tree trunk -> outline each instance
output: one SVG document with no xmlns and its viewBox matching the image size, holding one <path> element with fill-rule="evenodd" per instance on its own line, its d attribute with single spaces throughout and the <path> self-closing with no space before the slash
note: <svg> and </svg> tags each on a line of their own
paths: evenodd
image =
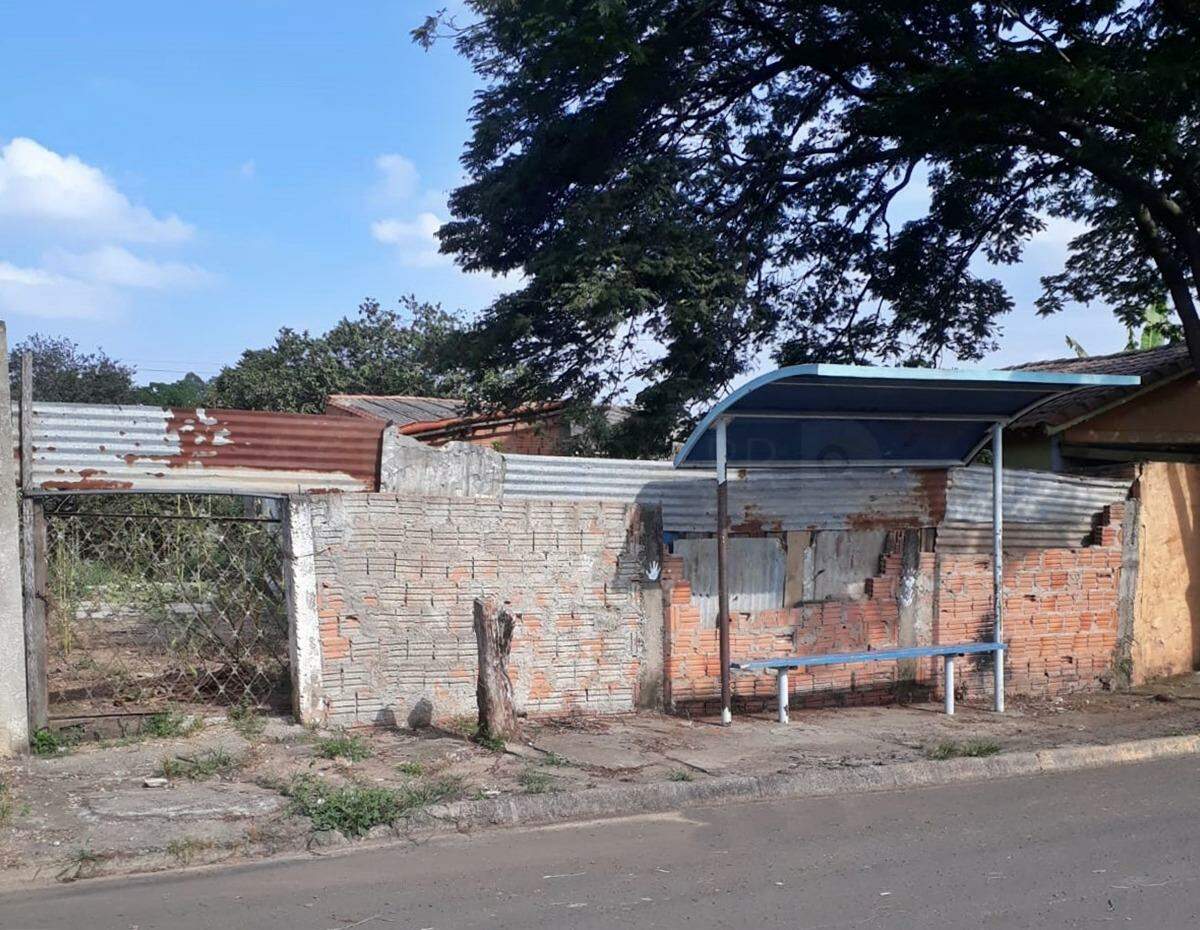
<svg viewBox="0 0 1200 930">
<path fill-rule="evenodd" d="M 474 602 L 474 627 L 478 650 L 477 704 L 478 708 L 478 733 L 480 737 L 492 740 L 509 740 L 515 735 L 517 726 L 511 683 L 506 670 L 515 622 L 514 616 L 508 608 L 492 599 L 477 598 Z"/>
</svg>

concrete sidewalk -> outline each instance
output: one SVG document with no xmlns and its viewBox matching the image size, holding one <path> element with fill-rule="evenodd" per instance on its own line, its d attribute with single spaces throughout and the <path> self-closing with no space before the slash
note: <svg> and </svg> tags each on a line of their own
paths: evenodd
<svg viewBox="0 0 1200 930">
<path fill-rule="evenodd" d="M 280 720 L 210 718 L 192 736 L 81 746 L 51 757 L 35 757 L 0 767 L 0 885 L 17 885 L 322 850 L 354 842 L 396 841 L 436 831 L 623 814 L 735 800 L 826 794 L 1014 775 L 1176 755 L 1200 750 L 1200 678 L 1189 676 L 1130 693 L 1081 695 L 1052 702 L 1018 702 L 1003 716 L 967 706 L 948 719 L 935 704 L 799 712 L 784 726 L 765 715 L 736 717 L 732 728 L 653 714 L 526 723 L 522 742 L 491 750 L 467 739 L 468 724 L 445 730 L 322 735 Z"/>
</svg>

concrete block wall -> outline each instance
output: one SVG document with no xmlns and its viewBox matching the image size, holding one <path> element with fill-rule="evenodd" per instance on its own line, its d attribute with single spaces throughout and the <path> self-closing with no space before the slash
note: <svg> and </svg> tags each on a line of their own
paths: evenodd
<svg viewBox="0 0 1200 930">
<path fill-rule="evenodd" d="M 640 515 L 637 506 L 619 503 L 404 496 L 380 493 L 310 497 L 320 644 L 320 683 L 313 718 L 333 725 L 402 725 L 474 715 L 477 650 L 472 624 L 474 598 L 491 595 L 508 601 L 518 616 L 510 667 L 518 711 L 533 715 L 633 710 L 645 643 L 639 593 Z"/>
</svg>

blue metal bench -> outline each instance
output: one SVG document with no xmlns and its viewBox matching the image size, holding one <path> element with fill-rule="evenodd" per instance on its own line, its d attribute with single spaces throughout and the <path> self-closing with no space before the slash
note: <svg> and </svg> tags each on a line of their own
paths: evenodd
<svg viewBox="0 0 1200 930">
<path fill-rule="evenodd" d="M 733 671 L 775 671 L 778 679 L 778 707 L 779 721 L 785 724 L 789 720 L 788 670 L 842 664 L 854 664 L 876 661 L 891 661 L 941 656 L 945 659 L 945 713 L 954 714 L 954 657 L 962 655 L 988 653 L 1002 653 L 1006 646 L 999 642 L 976 642 L 848 653 L 790 657 L 729 663 Z M 997 665 L 1003 662 L 1002 656 L 997 656 Z"/>
</svg>

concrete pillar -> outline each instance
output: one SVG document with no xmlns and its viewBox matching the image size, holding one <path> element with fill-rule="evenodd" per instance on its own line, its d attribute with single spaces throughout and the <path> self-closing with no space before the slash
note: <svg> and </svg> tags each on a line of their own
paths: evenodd
<svg viewBox="0 0 1200 930">
<path fill-rule="evenodd" d="M 8 350 L 5 324 L 0 322 L 0 420 L 0 756 L 8 756 L 28 751 L 29 737 L 25 659 L 22 570 L 20 558 L 17 480 L 13 459 L 14 439 L 8 366 Z"/>
<path fill-rule="evenodd" d="M 317 586 L 311 500 L 303 494 L 288 496 L 282 515 L 282 539 L 289 628 L 289 653 L 291 673 L 293 714 L 298 721 L 305 724 L 321 722 L 321 650 L 317 598 Z"/>
</svg>

